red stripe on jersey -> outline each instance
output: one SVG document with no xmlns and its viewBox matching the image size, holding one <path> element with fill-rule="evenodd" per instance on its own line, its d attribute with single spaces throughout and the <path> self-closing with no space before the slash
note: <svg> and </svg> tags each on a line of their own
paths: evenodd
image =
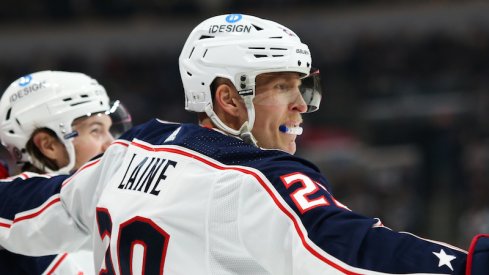
<svg viewBox="0 0 489 275">
<path fill-rule="evenodd" d="M 152 147 L 134 141 L 130 143 L 145 150 L 150 151 L 154 151 L 158 152 L 161 151 L 183 155 L 188 157 L 199 161 L 219 170 L 234 170 L 253 176 L 261 185 L 267 192 L 275 203 L 283 213 L 289 217 L 292 221 L 296 230 L 300 237 L 303 245 L 309 252 L 322 261 L 334 268 L 348 275 L 359 275 L 361 274 L 346 269 L 330 260 L 325 257 L 318 252 L 307 243 L 305 235 L 300 228 L 299 223 L 292 213 L 286 209 L 283 204 L 279 201 L 268 185 L 265 182 L 258 174 L 253 171 L 240 167 L 227 167 L 219 165 L 195 154 L 178 149 L 174 148 Z"/>
<path fill-rule="evenodd" d="M 11 226 L 11 224 L 5 223 L 0 223 L 0 227 L 10 228 Z"/>
<path fill-rule="evenodd" d="M 63 253 L 63 254 L 52 268 L 47 273 L 47 275 L 49 275 L 53 274 L 55 270 L 59 267 L 62 262 L 67 256 L 68 255 L 67 253 Z"/>
<path fill-rule="evenodd" d="M 118 145 L 122 145 L 126 147 L 128 147 L 130 142 L 129 141 L 121 140 L 117 140 L 113 142 L 112 141 L 111 145 L 117 144 Z"/>
<path fill-rule="evenodd" d="M 62 187 L 66 186 L 77 174 L 83 170 L 92 166 L 98 163 L 101 159 L 99 158 L 91 162 L 89 162 L 84 165 L 80 168 L 69 178 L 64 182 L 63 181 Z M 127 147 L 129 146 L 129 143 L 127 143 L 121 140 L 117 140 L 113 142 L 112 141 L 111 145 L 121 145 Z"/>
<path fill-rule="evenodd" d="M 86 164 L 77 170 L 71 177 L 67 179 L 63 182 L 62 187 L 63 187 L 69 183 L 75 176 L 83 170 L 92 166 L 100 162 L 100 158 L 92 162 L 90 162 Z"/>
<path fill-rule="evenodd" d="M 38 211 L 28 215 L 19 217 L 13 220 L 13 223 L 19 222 L 23 220 L 27 220 L 28 219 L 33 218 L 39 215 L 48 208 L 53 205 L 59 202 L 60 202 L 60 198 L 58 197 L 54 199 L 41 209 Z"/>
<path fill-rule="evenodd" d="M 477 235 L 472 239 L 469 250 L 468 249 L 468 254 L 466 268 L 466 274 L 472 274 L 473 256 L 474 251 L 478 240 L 481 238 L 489 238 L 489 234 L 480 234 L 478 235 Z"/>
<path fill-rule="evenodd" d="M 50 202 L 40 210 L 34 213 L 16 218 L 12 223 L 12 224 L 20 221 L 28 219 L 33 218 L 39 215 L 49 207 L 55 204 L 56 203 L 60 202 L 60 198 L 59 197 Z M 64 182 L 63 181 L 62 187 L 63 187 L 70 182 L 73 177 L 81 171 L 92 166 L 96 164 L 101 160 L 99 159 L 96 160 L 88 163 L 83 166 L 74 174 Z M 23 173 L 18 176 L 28 180 L 29 176 L 27 173 Z M 10 224 L 2 223 L 0 223 L 0 227 L 10 228 L 11 226 Z M 114 142 L 114 144 L 125 145 L 123 146 L 128 146 L 128 144 L 120 142 Z"/>
</svg>

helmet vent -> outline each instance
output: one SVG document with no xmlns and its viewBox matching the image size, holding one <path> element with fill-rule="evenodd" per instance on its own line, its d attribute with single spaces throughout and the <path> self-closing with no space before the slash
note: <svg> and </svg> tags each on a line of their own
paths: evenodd
<svg viewBox="0 0 489 275">
<path fill-rule="evenodd" d="M 285 51 L 288 49 L 284 48 L 270 48 L 270 50 L 280 50 Z"/>
<path fill-rule="evenodd" d="M 208 50 L 209 49 L 206 49 L 202 57 L 204 58 Z"/>
<path fill-rule="evenodd" d="M 248 49 L 265 50 L 265 47 L 250 47 Z"/>
<path fill-rule="evenodd" d="M 11 134 L 15 134 L 16 133 L 12 130 L 7 131 Z"/>
<path fill-rule="evenodd" d="M 9 108 L 6 115 L 6 120 L 9 120 L 11 113 L 12 108 Z"/>
<path fill-rule="evenodd" d="M 281 39 L 284 37 L 280 36 L 275 36 L 277 37 L 268 37 L 271 39 Z"/>
<path fill-rule="evenodd" d="M 253 27 L 258 31 L 260 31 L 264 29 L 256 25 L 252 24 Z"/>
<path fill-rule="evenodd" d="M 188 58 L 190 59 L 192 55 L 195 48 L 196 47 L 193 47 L 190 54 Z"/>
<path fill-rule="evenodd" d="M 15 120 L 19 126 L 22 126 L 18 119 L 16 118 Z"/>
<path fill-rule="evenodd" d="M 198 39 L 200 40 L 205 39 L 214 38 L 214 36 L 203 35 Z"/>
<path fill-rule="evenodd" d="M 89 101 L 82 101 L 78 102 L 70 104 L 70 106 L 75 106 L 86 103 L 91 102 Z"/>
<path fill-rule="evenodd" d="M 189 76 L 193 76 L 191 75 L 193 74 L 187 71 L 187 73 Z"/>
<path fill-rule="evenodd" d="M 64 98 L 63 101 L 68 102 L 66 101 L 70 101 L 73 99 L 70 97 L 66 98 Z"/>
<path fill-rule="evenodd" d="M 255 58 L 262 58 L 267 57 L 267 55 L 259 54 L 255 54 L 255 56 L 254 54 Z"/>
<path fill-rule="evenodd" d="M 83 98 L 87 98 L 90 96 L 86 94 L 81 94 L 80 97 Z"/>
</svg>

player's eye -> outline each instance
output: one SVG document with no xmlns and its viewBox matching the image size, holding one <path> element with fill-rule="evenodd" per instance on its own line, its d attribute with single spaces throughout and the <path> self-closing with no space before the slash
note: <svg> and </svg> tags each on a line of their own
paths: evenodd
<svg viewBox="0 0 489 275">
<path fill-rule="evenodd" d="M 286 83 L 279 83 L 275 85 L 275 89 L 279 90 L 281 92 L 288 92 L 286 91 L 290 90 L 290 85 L 289 85 Z"/>
<path fill-rule="evenodd" d="M 93 135 L 101 135 L 103 132 L 103 130 L 101 126 L 97 125 L 98 126 L 92 126 L 90 129 L 90 134 Z"/>
</svg>

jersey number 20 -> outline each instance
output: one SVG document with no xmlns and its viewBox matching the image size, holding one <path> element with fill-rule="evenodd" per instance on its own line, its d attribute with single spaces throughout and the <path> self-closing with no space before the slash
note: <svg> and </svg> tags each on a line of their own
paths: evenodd
<svg viewBox="0 0 489 275">
<path fill-rule="evenodd" d="M 141 260 L 138 261 L 142 274 L 149 275 L 156 274 L 163 274 L 163 270 L 168 242 L 170 237 L 167 233 L 151 220 L 140 216 L 136 216 L 120 224 L 119 228 L 117 244 L 117 258 L 119 265 L 119 270 L 121 275 L 129 275 L 135 273 L 133 269 L 134 261 L 136 250 L 139 250 L 139 254 L 142 254 Z M 109 245 L 106 250 L 105 259 L 105 269 L 100 270 L 99 274 L 106 274 L 108 275 L 115 274 L 113 262 L 110 251 L 110 241 L 112 229 L 112 221 L 109 211 L 105 208 L 97 208 L 97 220 L 100 236 L 103 241 L 106 236 L 109 240 Z"/>
</svg>

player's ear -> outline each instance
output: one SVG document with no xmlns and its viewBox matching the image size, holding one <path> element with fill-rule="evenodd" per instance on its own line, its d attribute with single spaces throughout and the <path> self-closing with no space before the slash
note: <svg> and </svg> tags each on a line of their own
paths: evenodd
<svg viewBox="0 0 489 275">
<path fill-rule="evenodd" d="M 64 149 L 64 147 L 58 139 L 47 132 L 43 131 L 39 131 L 34 134 L 33 139 L 32 139 L 34 144 L 42 154 L 46 157 L 50 159 L 55 159 L 59 158 L 61 152 L 59 151 Z"/>
<path fill-rule="evenodd" d="M 225 113 L 234 117 L 238 117 L 242 111 L 244 105 L 241 100 L 235 88 L 231 85 L 224 83 L 226 84 L 221 84 L 217 87 L 215 92 L 214 109 L 221 109 Z"/>
</svg>

